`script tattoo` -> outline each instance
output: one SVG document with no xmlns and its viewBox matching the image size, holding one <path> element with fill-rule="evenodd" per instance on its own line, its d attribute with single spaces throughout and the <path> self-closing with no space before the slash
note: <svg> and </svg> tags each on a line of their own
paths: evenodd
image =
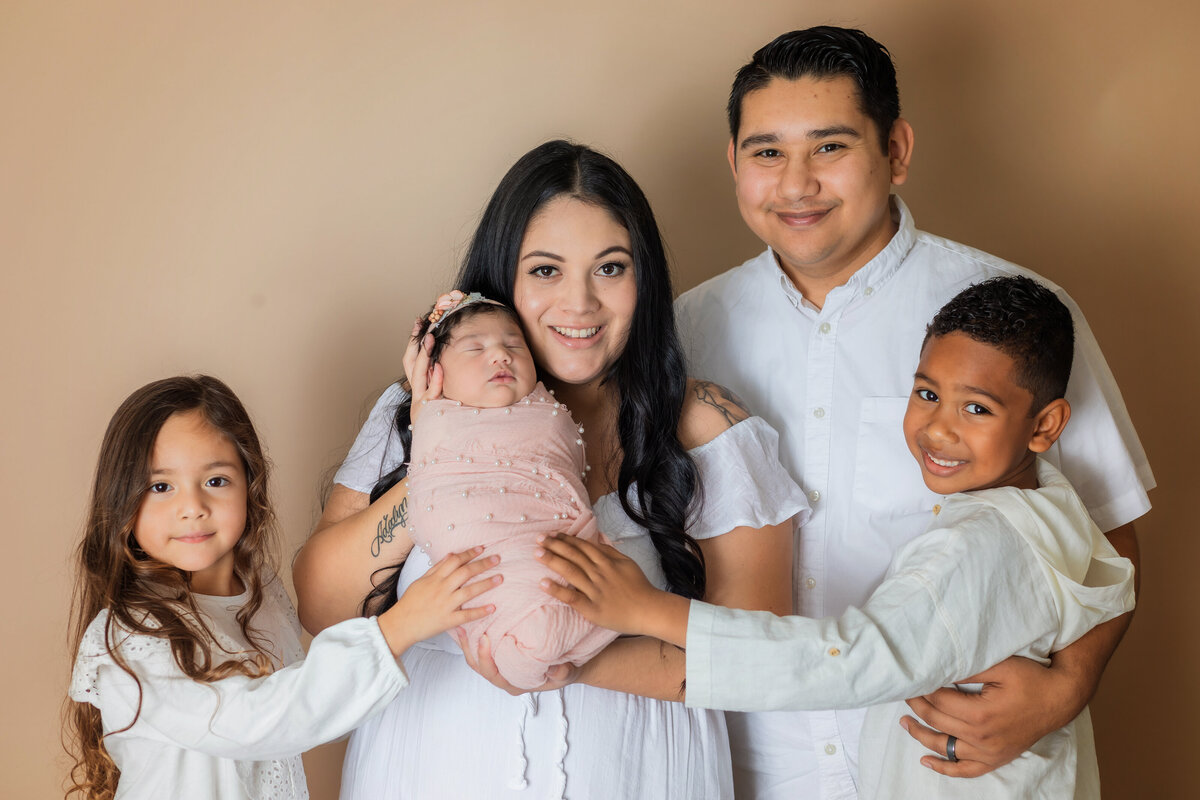
<svg viewBox="0 0 1200 800">
<path fill-rule="evenodd" d="M 407 525 L 407 496 L 399 504 L 394 506 L 389 514 L 379 521 L 376 535 L 371 546 L 371 551 L 374 558 L 379 556 L 383 545 L 390 543 L 394 540 L 396 528 L 404 529 Z"/>
<path fill-rule="evenodd" d="M 733 425 L 748 418 L 750 414 L 749 409 L 739 397 L 724 386 L 708 381 L 696 381 L 693 388 L 695 394 L 698 400 L 714 408 L 723 415 L 729 426 Z"/>
</svg>

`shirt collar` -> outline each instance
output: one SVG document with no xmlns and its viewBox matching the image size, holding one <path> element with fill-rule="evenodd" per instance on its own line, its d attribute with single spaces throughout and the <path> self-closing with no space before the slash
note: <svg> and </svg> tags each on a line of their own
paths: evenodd
<svg viewBox="0 0 1200 800">
<path fill-rule="evenodd" d="M 827 297 L 825 308 L 829 308 L 831 303 L 841 304 L 855 298 L 872 296 L 900 267 L 915 243 L 916 235 L 915 223 L 910 211 L 898 195 L 890 195 L 892 220 L 898 224 L 898 230 L 886 246 L 873 258 L 850 277 L 845 284 L 832 290 Z M 760 262 L 761 267 L 771 271 L 788 300 L 799 309 L 819 313 L 815 305 L 805 298 L 778 264 L 774 252 L 769 247 Z"/>
</svg>

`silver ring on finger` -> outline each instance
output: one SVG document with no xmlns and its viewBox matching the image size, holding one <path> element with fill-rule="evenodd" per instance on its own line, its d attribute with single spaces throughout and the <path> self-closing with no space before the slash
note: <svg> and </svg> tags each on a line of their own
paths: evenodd
<svg viewBox="0 0 1200 800">
<path fill-rule="evenodd" d="M 959 762 L 959 759 L 956 754 L 957 737 L 950 735 L 948 738 L 945 750 L 946 757 L 950 762 L 955 763 Z"/>
</svg>

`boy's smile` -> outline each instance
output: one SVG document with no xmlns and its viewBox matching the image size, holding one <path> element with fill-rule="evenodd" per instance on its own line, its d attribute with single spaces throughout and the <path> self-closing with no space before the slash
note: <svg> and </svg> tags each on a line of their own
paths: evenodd
<svg viewBox="0 0 1200 800">
<path fill-rule="evenodd" d="M 904 432 L 910 451 L 921 466 L 924 480 L 929 489 L 942 495 L 1001 486 L 1029 489 L 1037 487 L 1035 458 L 1045 447 L 1036 437 L 1040 414 L 1032 414 L 1032 394 L 1014 381 L 1014 360 L 996 347 L 975 340 L 961 332 L 932 337 L 924 346 L 904 420 Z"/>
</svg>

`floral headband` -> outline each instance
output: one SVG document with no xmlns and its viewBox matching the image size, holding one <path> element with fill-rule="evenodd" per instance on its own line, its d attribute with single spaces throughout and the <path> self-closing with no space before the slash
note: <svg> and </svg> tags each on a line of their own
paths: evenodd
<svg viewBox="0 0 1200 800">
<path fill-rule="evenodd" d="M 471 305 L 483 303 L 504 307 L 503 303 L 487 298 L 478 292 L 473 292 L 454 301 L 446 307 L 436 306 L 427 317 L 431 323 L 426 333 L 432 333 L 443 322 L 453 314 Z"/>
</svg>

